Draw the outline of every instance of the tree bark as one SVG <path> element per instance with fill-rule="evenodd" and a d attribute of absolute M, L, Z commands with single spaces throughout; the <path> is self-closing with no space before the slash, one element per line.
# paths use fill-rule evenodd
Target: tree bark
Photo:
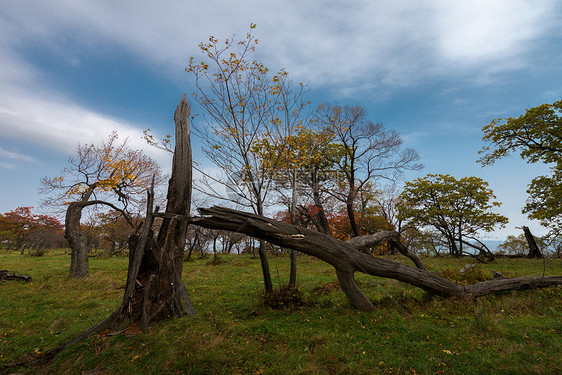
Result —
<path fill-rule="evenodd" d="M 339 285 L 342 290 L 350 300 L 354 306 L 361 310 L 366 311 L 374 310 L 375 307 L 365 294 L 362 291 L 355 280 L 353 272 L 341 271 L 336 268 L 336 273 Z"/>
<path fill-rule="evenodd" d="M 346 202 L 346 208 L 351 228 L 353 235 L 353 237 L 359 237 L 360 235 L 359 228 L 358 228 L 355 216 L 355 212 L 353 208 L 353 201 L 355 197 L 356 194 L 352 194 L 352 192 L 350 192 Z"/>
<path fill-rule="evenodd" d="M 291 258 L 290 265 L 290 270 L 289 281 L 288 285 L 293 288 L 296 287 L 297 273 L 297 253 L 296 251 L 291 249 L 290 252 L 290 260 Z"/>
<path fill-rule="evenodd" d="M 340 241 L 316 231 L 277 221 L 257 215 L 220 207 L 199 209 L 203 216 L 191 219 L 193 224 L 212 229 L 225 229 L 255 237 L 283 247 L 290 248 L 318 258 L 327 262 L 335 268 L 341 288 L 356 307 L 363 310 L 369 310 L 374 308 L 353 280 L 353 273 L 358 271 L 375 276 L 390 278 L 404 282 L 441 296 L 452 297 L 480 296 L 510 290 L 545 287 L 552 285 L 562 285 L 562 276 L 534 277 L 524 277 L 509 279 L 493 280 L 466 286 L 459 285 L 424 269 L 416 268 L 400 263 L 380 258 L 361 252 L 360 249 L 366 246 L 374 246 L 383 239 L 388 240 L 386 236 L 364 236 L 346 242 Z"/>
<path fill-rule="evenodd" d="M 65 218 L 65 236 L 71 249 L 71 263 L 69 277 L 77 279 L 83 279 L 89 276 L 88 250 L 86 244 L 80 225 L 82 210 L 85 206 L 84 202 L 71 202 L 68 207 Z"/>
<path fill-rule="evenodd" d="M 80 201 L 70 203 L 67 209 L 65 219 L 65 237 L 69 244 L 71 251 L 71 263 L 69 277 L 77 279 L 82 279 L 89 276 L 88 248 L 86 240 L 82 231 L 80 222 L 82 214 L 82 210 L 86 207 L 94 205 L 106 205 L 121 213 L 126 220 L 130 222 L 130 218 L 124 210 L 108 202 L 100 200 L 90 200 L 91 196 L 98 185 L 94 183 L 85 191 Z"/>
<path fill-rule="evenodd" d="M 523 226 L 522 228 L 529 247 L 529 252 L 527 257 L 530 258 L 543 258 L 543 255 L 539 249 L 534 237 L 530 230 L 527 226 Z"/>
<path fill-rule="evenodd" d="M 459 250 L 457 246 L 456 241 L 454 236 L 450 235 L 448 238 L 450 249 L 450 253 L 452 256 L 459 257 L 462 255 Z"/>
<path fill-rule="evenodd" d="M 384 242 L 387 242 L 391 244 L 403 255 L 409 258 L 419 269 L 426 270 L 426 268 L 422 260 L 414 253 L 410 251 L 406 245 L 401 242 L 400 235 L 398 231 L 382 231 L 372 235 L 367 235 L 353 238 L 346 242 L 352 244 L 356 250 L 369 254 L 368 250 L 376 244 Z"/>
<path fill-rule="evenodd" d="M 259 243 L 258 253 L 260 260 L 264 282 L 264 288 L 266 293 L 271 293 L 273 290 L 273 286 L 270 269 L 267 256 L 266 249 L 266 242 L 260 238 Z M 258 215 L 263 216 L 263 202 L 258 201 L 256 208 Z M 258 195 L 256 193 L 256 198 Z"/>
<path fill-rule="evenodd" d="M 266 241 L 259 239 L 259 245 L 258 252 L 264 280 L 264 288 L 266 293 L 270 293 L 273 291 L 273 287 L 271 275 L 267 257 L 266 250 Z"/>

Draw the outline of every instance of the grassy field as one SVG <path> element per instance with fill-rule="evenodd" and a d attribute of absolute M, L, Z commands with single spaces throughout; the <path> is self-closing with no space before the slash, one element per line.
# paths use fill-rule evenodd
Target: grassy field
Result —
<path fill-rule="evenodd" d="M 471 300 L 443 299 L 395 281 L 356 274 L 361 286 L 378 308 L 367 313 L 353 309 L 335 283 L 335 273 L 330 266 L 307 256 L 299 256 L 299 283 L 307 304 L 297 308 L 276 310 L 260 305 L 261 288 L 259 261 L 248 256 L 223 256 L 221 265 L 210 265 L 207 258 L 184 263 L 184 279 L 198 313 L 197 317 L 164 321 L 151 325 L 147 334 L 132 330 L 114 336 L 96 335 L 66 349 L 47 366 L 39 368 L 10 368 L 6 373 L 89 374 L 432 374 L 519 374 L 523 373 L 562 374 L 562 287 L 513 292 Z M 122 296 L 126 276 L 127 258 L 90 259 L 91 276 L 82 282 L 67 279 L 70 257 L 56 250 L 42 257 L 28 257 L 15 253 L 0 252 L 0 268 L 32 276 L 31 283 L 6 282 L 0 283 L 0 364 L 4 365 L 43 352 L 89 328 L 109 315 L 117 306 Z M 491 274 L 488 268 L 510 276 L 542 275 L 543 261 L 521 259 L 515 260 L 502 259 L 490 264 L 478 267 L 480 274 Z M 431 271 L 458 270 L 472 259 L 424 259 Z M 276 285 L 288 282 L 289 257 L 271 257 L 270 262 Z M 546 266 L 546 275 L 562 274 L 562 260 L 556 260 Z"/>

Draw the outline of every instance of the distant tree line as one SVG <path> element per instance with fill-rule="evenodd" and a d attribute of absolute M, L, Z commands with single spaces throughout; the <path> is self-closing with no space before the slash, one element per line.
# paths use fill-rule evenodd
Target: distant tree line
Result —
<path fill-rule="evenodd" d="M 32 255 L 41 255 L 49 248 L 67 248 L 68 244 L 64 237 L 64 233 L 63 226 L 59 220 L 50 216 L 35 213 L 32 211 L 33 207 L 19 207 L 13 210 L 0 215 L 0 240 L 3 246 L 9 250 L 15 250 Z"/>

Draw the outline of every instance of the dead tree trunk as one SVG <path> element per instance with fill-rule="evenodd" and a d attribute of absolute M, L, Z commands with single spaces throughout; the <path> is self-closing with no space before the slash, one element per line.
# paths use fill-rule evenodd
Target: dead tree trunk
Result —
<path fill-rule="evenodd" d="M 121 304 L 108 318 L 93 329 L 97 331 L 108 329 L 116 330 L 129 323 L 139 322 L 142 329 L 146 330 L 151 321 L 186 315 L 196 315 L 187 291 L 181 280 L 186 233 L 189 218 L 191 194 L 191 154 L 189 121 L 190 107 L 184 95 L 176 110 L 174 118 L 176 126 L 175 137 L 176 142 L 171 175 L 168 188 L 166 213 L 153 213 L 153 190 L 149 190 L 146 217 L 140 237 L 131 237 L 128 274 L 124 296 Z M 164 217 L 156 239 L 152 230 L 153 220 L 155 216 Z"/>
<path fill-rule="evenodd" d="M 540 250 L 539 249 L 534 237 L 530 230 L 527 226 L 523 226 L 522 228 L 529 247 L 529 252 L 527 257 L 530 258 L 542 258 L 543 256 Z"/>
<path fill-rule="evenodd" d="M 318 258 L 334 266 L 341 287 L 353 304 L 362 311 L 374 309 L 373 305 L 360 289 L 354 279 L 353 274 L 358 271 L 375 276 L 390 278 L 404 282 L 438 295 L 450 297 L 479 296 L 510 290 L 544 287 L 552 285 L 562 285 L 562 276 L 534 277 L 522 277 L 510 279 L 493 280 L 466 286 L 460 286 L 451 281 L 441 277 L 422 268 L 416 268 L 396 262 L 380 258 L 361 252 L 362 248 L 373 246 L 392 237 L 399 238 L 399 234 L 392 232 L 382 232 L 372 236 L 359 237 L 347 242 L 340 241 L 319 232 L 277 221 L 257 215 L 219 207 L 200 209 L 201 214 L 206 216 L 191 219 L 193 224 L 212 229 L 224 229 L 249 235 L 283 247 L 290 248 Z"/>
<path fill-rule="evenodd" d="M 426 268 L 421 259 L 415 253 L 411 252 L 405 244 L 401 240 L 399 232 L 393 231 L 382 231 L 372 235 L 367 235 L 353 238 L 346 242 L 352 244 L 356 250 L 369 254 L 369 249 L 377 244 L 385 242 L 389 243 L 403 255 L 409 258 L 419 269 L 426 270 Z"/>

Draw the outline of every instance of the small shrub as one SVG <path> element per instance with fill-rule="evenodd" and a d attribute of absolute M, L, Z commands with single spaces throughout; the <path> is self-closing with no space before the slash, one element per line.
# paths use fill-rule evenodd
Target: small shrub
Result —
<path fill-rule="evenodd" d="M 43 248 L 41 249 L 36 249 L 35 251 L 31 251 L 27 254 L 31 257 L 39 257 L 43 256 L 47 253 L 47 249 Z"/>
<path fill-rule="evenodd" d="M 302 306 L 306 304 L 306 299 L 304 293 L 302 289 L 298 287 L 297 288 L 290 286 L 283 286 L 278 289 L 275 289 L 271 292 L 263 292 L 260 296 L 260 302 L 265 306 L 270 307 L 274 309 L 281 309 L 288 308 L 291 310 L 297 307 Z"/>
<path fill-rule="evenodd" d="M 207 261 L 206 265 L 209 266 L 216 266 L 224 263 L 224 261 L 219 256 L 215 255 L 211 260 Z"/>
<path fill-rule="evenodd" d="M 488 271 L 485 271 L 478 267 L 466 267 L 462 273 L 460 270 L 449 268 L 444 268 L 437 272 L 438 275 L 454 282 L 461 285 L 467 285 L 485 281 L 490 280 L 494 278 L 492 273 Z"/>
<path fill-rule="evenodd" d="M 337 280 L 333 280 L 333 281 L 322 284 L 317 286 L 312 289 L 312 292 L 317 295 L 326 295 L 331 293 L 336 290 L 339 290 L 339 284 Z"/>

